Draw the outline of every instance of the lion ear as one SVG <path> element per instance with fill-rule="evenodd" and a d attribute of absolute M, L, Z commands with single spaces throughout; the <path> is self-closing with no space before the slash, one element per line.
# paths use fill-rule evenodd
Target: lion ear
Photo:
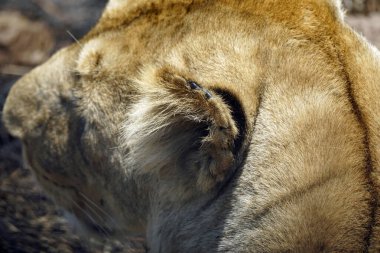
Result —
<path fill-rule="evenodd" d="M 141 89 L 141 96 L 139 100 L 130 111 L 128 120 L 124 123 L 123 136 L 123 142 L 128 153 L 125 160 L 127 164 L 124 166 L 133 166 L 143 171 L 158 172 L 160 176 L 170 178 L 185 178 L 185 180 L 192 180 L 201 191 L 208 191 L 218 184 L 224 182 L 235 168 L 240 159 L 242 147 L 245 137 L 246 122 L 244 112 L 238 101 L 228 91 L 206 88 L 195 82 L 182 77 L 165 69 L 152 73 L 145 72 L 143 81 L 139 82 L 137 86 Z"/>
<path fill-rule="evenodd" d="M 5 104 L 3 112 L 3 121 L 6 127 L 11 134 L 16 137 L 22 139 L 39 135 L 46 122 L 54 113 L 58 113 L 62 108 L 62 104 L 66 97 L 70 96 L 70 88 L 73 82 L 73 77 L 70 73 L 69 69 L 73 61 L 68 51 L 64 49 L 59 52 L 48 61 L 42 65 L 34 69 L 29 73 L 23 77 L 12 87 Z"/>

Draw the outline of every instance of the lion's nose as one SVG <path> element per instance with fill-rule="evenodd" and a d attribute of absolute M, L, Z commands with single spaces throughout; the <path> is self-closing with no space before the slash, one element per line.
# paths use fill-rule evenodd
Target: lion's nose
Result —
<path fill-rule="evenodd" d="M 42 110 L 41 102 L 37 100 L 39 90 L 36 84 L 33 71 L 22 78 L 12 87 L 10 92 L 6 100 L 3 111 L 3 121 L 6 127 L 11 134 L 16 137 L 22 139 L 32 130 L 38 128 L 38 124 L 41 124 L 41 120 L 42 118 L 40 114 Z"/>
<path fill-rule="evenodd" d="M 29 137 L 37 136 L 41 134 L 41 130 L 49 118 L 62 110 L 61 101 L 63 96 L 69 96 L 68 92 L 73 78 L 67 70 L 67 66 L 70 62 L 70 54 L 64 54 L 64 49 L 51 58 L 48 62 L 36 68 L 19 80 L 11 89 L 4 106 L 2 119 L 6 127 L 11 134 L 16 137 L 22 139 Z"/>

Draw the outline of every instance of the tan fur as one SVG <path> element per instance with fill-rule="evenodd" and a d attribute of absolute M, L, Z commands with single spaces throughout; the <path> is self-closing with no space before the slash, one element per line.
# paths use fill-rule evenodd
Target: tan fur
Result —
<path fill-rule="evenodd" d="M 4 121 L 12 134 L 22 139 L 26 159 L 41 183 L 63 207 L 72 212 L 86 225 L 96 224 L 103 231 L 118 236 L 141 234 L 146 237 L 149 252 L 380 252 L 380 215 L 378 195 L 380 172 L 380 53 L 345 24 L 339 1 L 327 0 L 261 0 L 255 1 L 211 0 L 111 0 L 96 27 L 78 43 L 60 51 L 47 62 L 24 77 L 12 88 L 4 109 Z"/>

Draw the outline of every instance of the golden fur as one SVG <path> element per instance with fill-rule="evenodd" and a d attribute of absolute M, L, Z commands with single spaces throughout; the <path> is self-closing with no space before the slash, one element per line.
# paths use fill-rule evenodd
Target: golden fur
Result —
<path fill-rule="evenodd" d="M 23 140 L 25 157 L 40 182 L 64 208 L 74 213 L 84 224 L 115 235 L 144 234 L 150 252 L 380 252 L 380 216 L 378 197 L 380 171 L 380 56 L 378 51 L 345 24 L 339 1 L 329 0 L 261 0 L 254 1 L 214 0 L 111 0 L 96 27 L 78 43 L 60 51 L 47 62 L 24 77 L 12 88 L 4 109 L 4 121 L 10 132 Z M 91 203 L 102 210 L 94 212 Z"/>

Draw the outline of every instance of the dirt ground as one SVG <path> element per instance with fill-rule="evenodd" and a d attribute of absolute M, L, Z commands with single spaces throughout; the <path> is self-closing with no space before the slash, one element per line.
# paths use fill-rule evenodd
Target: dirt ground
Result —
<path fill-rule="evenodd" d="M 43 192 L 35 182 L 30 171 L 22 167 L 20 143 L 7 134 L 0 121 L 0 252 L 144 252 L 142 238 L 122 242 L 106 240 L 100 241 L 90 238 L 81 238 L 71 233 L 64 219 L 60 210 Z M 0 0 L 0 113 L 10 88 L 17 79 L 35 66 L 46 60 L 51 54 L 60 48 L 73 42 L 74 38 L 79 38 L 86 33 L 98 18 L 107 0 Z M 347 17 L 347 22 L 366 37 L 380 49 L 380 13 L 374 12 L 379 9 L 378 0 L 343 0 L 351 13 L 357 13 Z"/>

